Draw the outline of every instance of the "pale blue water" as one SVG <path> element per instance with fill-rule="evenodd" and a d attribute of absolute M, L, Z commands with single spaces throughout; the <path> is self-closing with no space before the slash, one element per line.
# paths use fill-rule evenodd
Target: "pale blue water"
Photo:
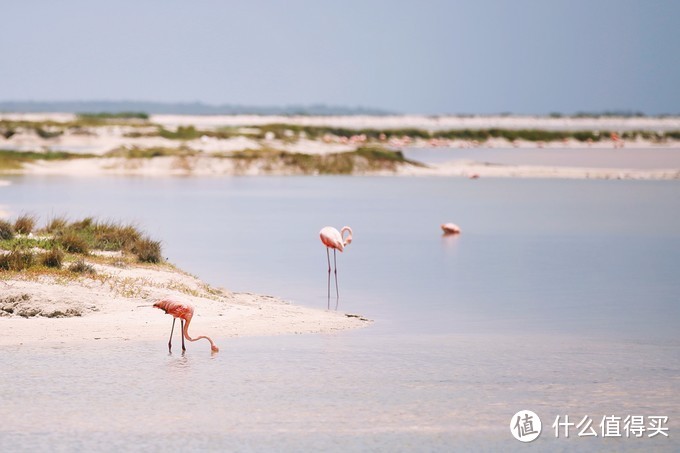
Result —
<path fill-rule="evenodd" d="M 636 148 L 630 144 L 623 148 L 508 148 L 408 148 L 404 150 L 405 157 L 429 164 L 439 164 L 445 162 L 459 160 L 468 160 L 506 165 L 528 165 L 570 167 L 631 169 L 649 170 L 654 169 L 671 169 L 680 170 L 680 150 L 676 148 Z"/>
<path fill-rule="evenodd" d="M 186 356 L 166 356 L 164 341 L 101 346 L 95 342 L 77 350 L 68 346 L 3 348 L 0 376 L 0 449 L 165 450 L 312 450 L 447 451 L 473 448 L 504 449 L 678 449 L 680 370 L 680 281 L 677 277 L 680 244 L 680 184 L 671 182 L 507 180 L 498 179 L 294 177 L 201 179 L 13 177 L 11 186 L 0 188 L 0 203 L 15 212 L 35 212 L 45 219 L 51 214 L 90 215 L 139 222 L 152 236 L 162 238 L 170 261 L 212 283 L 232 289 L 267 293 L 323 309 L 326 304 L 326 257 L 317 235 L 323 225 L 352 225 L 355 241 L 338 258 L 342 311 L 360 313 L 376 321 L 370 328 L 341 334 L 219 340 L 222 351 L 214 357 L 190 349 Z M 596 427 L 603 415 L 669 415 L 671 439 L 555 439 L 550 426 L 556 415 L 592 416 Z M 512 439 L 508 427 L 512 413 L 529 408 L 543 417 L 544 433 L 531 446 Z M 447 220 L 461 225 L 463 235 L 443 239 L 437 226 Z"/>

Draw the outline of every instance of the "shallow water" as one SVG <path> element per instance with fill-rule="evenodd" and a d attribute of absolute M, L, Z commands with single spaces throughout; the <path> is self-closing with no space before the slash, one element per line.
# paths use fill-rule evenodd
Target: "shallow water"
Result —
<path fill-rule="evenodd" d="M 633 147 L 619 148 L 544 148 L 540 149 L 512 148 L 408 148 L 403 151 L 407 158 L 416 160 L 428 164 L 440 164 L 446 162 L 458 160 L 469 160 L 495 164 L 570 167 L 605 168 L 646 170 L 657 169 L 680 169 L 680 150 L 676 149 L 654 148 L 637 149 Z"/>
<path fill-rule="evenodd" d="M 218 340 L 222 351 L 214 356 L 192 345 L 186 356 L 166 356 L 164 343 L 93 343 L 78 349 L 65 345 L 4 348 L 0 390 L 0 448 L 120 449 L 163 450 L 179 446 L 218 450 L 449 450 L 485 446 L 493 450 L 527 448 L 509 435 L 508 424 L 513 413 L 529 408 L 542 417 L 545 431 L 534 444 L 547 448 L 612 449 L 677 449 L 680 383 L 680 281 L 677 277 L 677 258 L 680 254 L 680 185 L 674 182 L 519 180 L 424 178 L 259 178 L 187 179 L 14 177 L 10 186 L 0 189 L 0 203 L 15 212 L 30 211 L 46 219 L 50 214 L 89 215 L 135 221 L 164 241 L 166 255 L 176 264 L 210 282 L 233 289 L 269 293 L 321 309 L 326 306 L 326 257 L 317 235 L 321 226 L 350 224 L 355 230 L 354 242 L 338 258 L 342 311 L 361 313 L 377 322 L 369 328 L 341 334 Z M 596 429 L 602 415 L 669 415 L 671 439 L 555 439 L 550 426 L 556 415 L 591 416 Z M 442 238 L 437 225 L 452 220 L 464 229 L 459 237 Z"/>

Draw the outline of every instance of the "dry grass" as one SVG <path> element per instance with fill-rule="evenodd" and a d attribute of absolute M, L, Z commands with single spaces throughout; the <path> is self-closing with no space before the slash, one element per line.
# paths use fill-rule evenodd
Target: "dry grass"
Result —
<path fill-rule="evenodd" d="M 162 261 L 161 249 L 161 245 L 160 241 L 155 241 L 148 238 L 144 238 L 135 242 L 131 251 L 138 257 L 139 261 L 149 263 L 158 263 Z"/>
<path fill-rule="evenodd" d="M 64 258 L 64 254 L 60 248 L 55 247 L 49 251 L 41 255 L 40 260 L 40 264 L 46 267 L 60 269 Z"/>
<path fill-rule="evenodd" d="M 53 217 L 48 223 L 43 230 L 48 233 L 55 233 L 64 230 L 68 224 L 68 220 L 64 217 Z"/>
<path fill-rule="evenodd" d="M 84 237 L 76 231 L 72 230 L 66 230 L 57 236 L 57 240 L 64 249 L 65 250 L 70 253 L 86 254 L 89 253 L 89 247 L 88 243 Z"/>
<path fill-rule="evenodd" d="M 79 255 L 89 255 L 93 251 L 121 252 L 115 256 L 91 256 L 91 261 L 124 267 L 135 262 L 156 266 L 163 263 L 161 243 L 144 236 L 136 226 L 109 221 L 98 221 L 91 217 L 68 223 L 65 217 L 53 217 L 39 232 L 42 236 L 31 237 L 14 235 L 14 225 L 19 224 L 22 231 L 32 231 L 35 226 L 35 219 L 31 216 L 21 216 L 14 224 L 0 220 L 0 271 L 46 274 L 61 270 L 64 261 L 77 260 L 69 269 L 69 274 L 76 272 L 92 276 L 92 266 L 85 263 Z M 45 251 L 36 255 L 31 251 L 37 248 Z"/>
<path fill-rule="evenodd" d="M 0 255 L 0 269 L 10 271 L 21 271 L 32 267 L 35 263 L 35 256 L 33 252 L 24 250 L 19 250 L 17 249 L 5 254 Z"/>
<path fill-rule="evenodd" d="M 4 220 L 0 220 L 0 240 L 9 240 L 13 239 L 14 235 L 14 228 L 12 224 Z"/>
<path fill-rule="evenodd" d="M 24 214 L 16 219 L 14 225 L 14 229 L 17 233 L 22 234 L 28 234 L 32 232 L 37 222 L 37 219 L 34 215 Z"/>
<path fill-rule="evenodd" d="M 93 266 L 87 263 L 83 259 L 79 259 L 70 265 L 68 269 L 72 272 L 82 274 L 96 275 L 96 272 Z"/>

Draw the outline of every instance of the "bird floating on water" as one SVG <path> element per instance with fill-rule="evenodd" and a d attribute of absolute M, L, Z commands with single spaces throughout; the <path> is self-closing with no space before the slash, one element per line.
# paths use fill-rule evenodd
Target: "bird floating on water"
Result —
<path fill-rule="evenodd" d="M 451 223 L 445 223 L 440 226 L 444 233 L 444 235 L 460 234 L 461 230 L 459 226 L 455 224 Z"/>
<path fill-rule="evenodd" d="M 169 314 L 173 316 L 173 322 L 170 337 L 168 344 L 169 351 L 171 351 L 171 346 L 172 336 L 176 319 L 180 317 L 182 332 L 182 351 L 186 350 L 184 342 L 184 338 L 192 342 L 202 339 L 207 339 L 210 343 L 212 352 L 217 352 L 220 350 L 208 336 L 199 336 L 195 338 L 191 338 L 188 333 L 188 327 L 194 313 L 194 308 L 190 305 L 174 301 L 164 299 L 156 302 L 153 306 L 160 309 L 164 310 L 166 314 Z"/>
<path fill-rule="evenodd" d="M 344 226 L 339 233 L 337 229 L 327 226 L 320 230 L 320 239 L 327 249 L 328 271 L 328 292 L 328 309 L 330 309 L 330 290 L 331 284 L 330 277 L 331 273 L 330 254 L 330 249 L 333 249 L 334 253 L 334 268 L 336 292 L 336 310 L 337 310 L 339 298 L 339 292 L 337 274 L 337 270 L 336 251 L 343 252 L 344 248 L 352 242 L 353 232 L 349 226 Z M 346 232 L 348 233 L 347 238 L 344 237 Z"/>

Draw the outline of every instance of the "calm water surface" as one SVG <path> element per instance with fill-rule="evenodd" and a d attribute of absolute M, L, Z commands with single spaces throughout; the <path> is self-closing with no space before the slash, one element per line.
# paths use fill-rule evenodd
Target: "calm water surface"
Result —
<path fill-rule="evenodd" d="M 545 148 L 541 149 L 513 148 L 479 148 L 408 148 L 404 150 L 406 157 L 428 164 L 439 164 L 450 161 L 461 160 L 468 160 L 498 164 L 570 167 L 636 169 L 673 169 L 680 170 L 680 150 L 676 149 L 656 148 L 637 149 L 633 147 L 619 148 Z"/>
<path fill-rule="evenodd" d="M 170 448 L 218 450 L 407 450 L 446 451 L 484 446 L 490 449 L 678 449 L 680 393 L 680 281 L 677 277 L 680 243 L 680 184 L 673 182 L 515 180 L 427 178 L 260 178 L 186 179 L 15 177 L 11 186 L 0 188 L 0 204 L 14 213 L 89 215 L 137 222 L 162 240 L 169 260 L 215 285 L 271 294 L 320 309 L 326 306 L 326 257 L 317 235 L 322 225 L 352 225 L 355 241 L 338 257 L 342 310 L 362 314 L 377 321 L 367 329 L 337 334 L 262 338 L 220 339 L 221 352 L 214 356 L 193 348 L 185 355 L 166 356 L 164 341 L 144 343 L 26 346 L 3 348 L 0 375 L 0 449 L 166 450 Z M 602 415 L 669 415 L 671 439 L 556 439 L 550 427 L 557 414 L 580 418 L 590 414 L 597 429 Z M 514 440 L 507 429 L 512 413 L 529 408 L 543 418 L 544 434 L 529 447 Z M 446 220 L 460 224 L 464 234 L 454 238 L 442 238 L 437 226 Z"/>

